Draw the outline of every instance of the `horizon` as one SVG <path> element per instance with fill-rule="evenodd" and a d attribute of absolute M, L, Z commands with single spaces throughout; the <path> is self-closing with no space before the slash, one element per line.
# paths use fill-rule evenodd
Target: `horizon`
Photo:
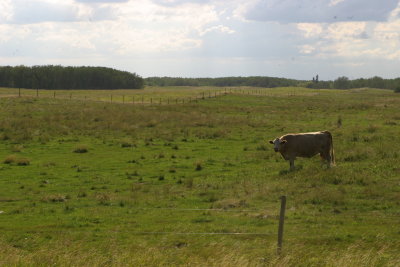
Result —
<path fill-rule="evenodd" d="M 206 78 L 237 77 L 274 77 L 299 80 L 311 80 L 317 73 L 322 82 L 345 76 L 352 80 L 377 76 L 386 79 L 394 79 L 400 76 L 397 70 L 400 59 L 400 0 L 390 0 L 383 2 L 372 0 L 324 0 L 313 2 L 302 0 L 284 2 L 276 0 L 203 0 L 56 0 L 3 0 L 0 4 L 0 64 L 13 66 L 24 65 L 103 66 L 135 73 L 145 78 L 155 77 Z"/>

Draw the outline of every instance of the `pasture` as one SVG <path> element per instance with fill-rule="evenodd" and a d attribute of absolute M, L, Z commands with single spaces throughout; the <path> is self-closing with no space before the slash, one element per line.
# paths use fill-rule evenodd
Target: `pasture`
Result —
<path fill-rule="evenodd" d="M 17 98 L 15 89 L 0 89 L 0 166 L 0 265 L 13 266 L 49 265 L 66 266 L 378 266 L 400 266 L 400 95 L 387 90 L 370 89 L 338 90 L 317 90 L 298 88 L 259 89 L 255 88 L 234 88 L 233 93 L 195 102 L 164 105 L 121 104 L 121 100 L 109 104 L 108 95 L 167 98 L 194 97 L 213 90 L 209 88 L 176 88 L 121 91 L 79 91 L 80 97 L 69 99 L 67 91 L 57 92 L 57 97 L 35 97 L 35 91 L 25 91 L 29 96 Z M 289 173 L 289 166 L 267 141 L 290 132 L 304 132 L 328 129 L 332 133 L 337 166 L 330 169 L 325 168 L 318 157 L 296 160 L 297 170 Z M 279 200 L 280 195 L 287 195 L 287 205 L 283 249 L 281 256 L 276 256 L 276 234 L 278 226 Z M 253 90 L 254 94 L 239 93 L 246 90 Z"/>

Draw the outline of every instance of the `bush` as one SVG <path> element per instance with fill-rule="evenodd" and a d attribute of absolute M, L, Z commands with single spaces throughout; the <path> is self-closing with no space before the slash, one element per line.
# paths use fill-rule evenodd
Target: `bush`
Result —
<path fill-rule="evenodd" d="M 396 93 L 400 93 L 400 86 L 399 86 L 395 88 L 394 91 Z"/>
<path fill-rule="evenodd" d="M 17 158 L 16 155 L 11 155 L 7 156 L 3 162 L 3 163 L 7 164 L 11 164 L 15 162 L 16 162 Z"/>
<path fill-rule="evenodd" d="M 7 156 L 4 160 L 3 163 L 8 164 L 12 164 L 14 163 L 19 166 L 26 166 L 30 164 L 30 160 L 26 158 L 18 158 L 15 154 Z"/>
<path fill-rule="evenodd" d="M 203 168 L 201 162 L 198 162 L 195 164 L 196 166 L 195 170 L 197 171 L 201 171 Z"/>
<path fill-rule="evenodd" d="M 20 158 L 16 160 L 16 164 L 19 166 L 28 166 L 30 163 L 29 159 L 25 158 Z"/>

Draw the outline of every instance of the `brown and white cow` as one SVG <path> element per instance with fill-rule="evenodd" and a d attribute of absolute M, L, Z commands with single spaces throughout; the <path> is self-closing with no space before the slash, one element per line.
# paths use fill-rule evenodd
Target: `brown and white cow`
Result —
<path fill-rule="evenodd" d="M 298 157 L 305 157 L 309 158 L 314 156 L 319 153 L 322 158 L 327 161 L 329 167 L 335 165 L 335 161 L 332 137 L 331 133 L 327 131 L 319 131 L 321 132 L 298 133 L 291 134 L 287 134 L 273 140 L 269 141 L 272 145 L 273 143 L 275 152 L 280 152 L 285 160 L 289 160 L 290 164 L 290 170 L 294 170 L 294 160 Z"/>

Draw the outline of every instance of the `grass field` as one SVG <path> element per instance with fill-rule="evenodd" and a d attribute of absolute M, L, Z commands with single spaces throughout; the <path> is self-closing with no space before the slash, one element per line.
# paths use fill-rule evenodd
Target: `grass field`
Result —
<path fill-rule="evenodd" d="M 130 94 L 169 98 L 198 96 L 205 92 L 214 92 L 212 88 L 170 88 L 162 89 L 151 88 L 138 91 L 78 91 L 87 101 L 66 98 L 36 97 L 34 90 L 31 97 L 15 97 L 15 89 L 0 89 L 0 148 L 0 265 L 11 266 L 53 265 L 62 266 L 379 266 L 400 266 L 400 95 L 387 90 L 363 89 L 341 91 L 294 88 L 259 89 L 235 88 L 234 93 L 193 103 L 162 105 L 125 105 L 107 102 L 107 96 L 113 94 L 121 96 Z M 289 164 L 274 152 L 268 141 L 289 132 L 303 132 L 327 129 L 332 133 L 337 166 L 330 169 L 325 168 L 318 157 L 296 160 L 297 170 L 289 173 Z M 283 250 L 280 256 L 276 256 L 276 234 L 278 226 L 279 200 L 280 195 L 287 195 L 287 206 Z M 257 95 L 238 93 L 244 90 L 252 90 Z M 248 233 L 235 236 L 229 233 Z"/>

